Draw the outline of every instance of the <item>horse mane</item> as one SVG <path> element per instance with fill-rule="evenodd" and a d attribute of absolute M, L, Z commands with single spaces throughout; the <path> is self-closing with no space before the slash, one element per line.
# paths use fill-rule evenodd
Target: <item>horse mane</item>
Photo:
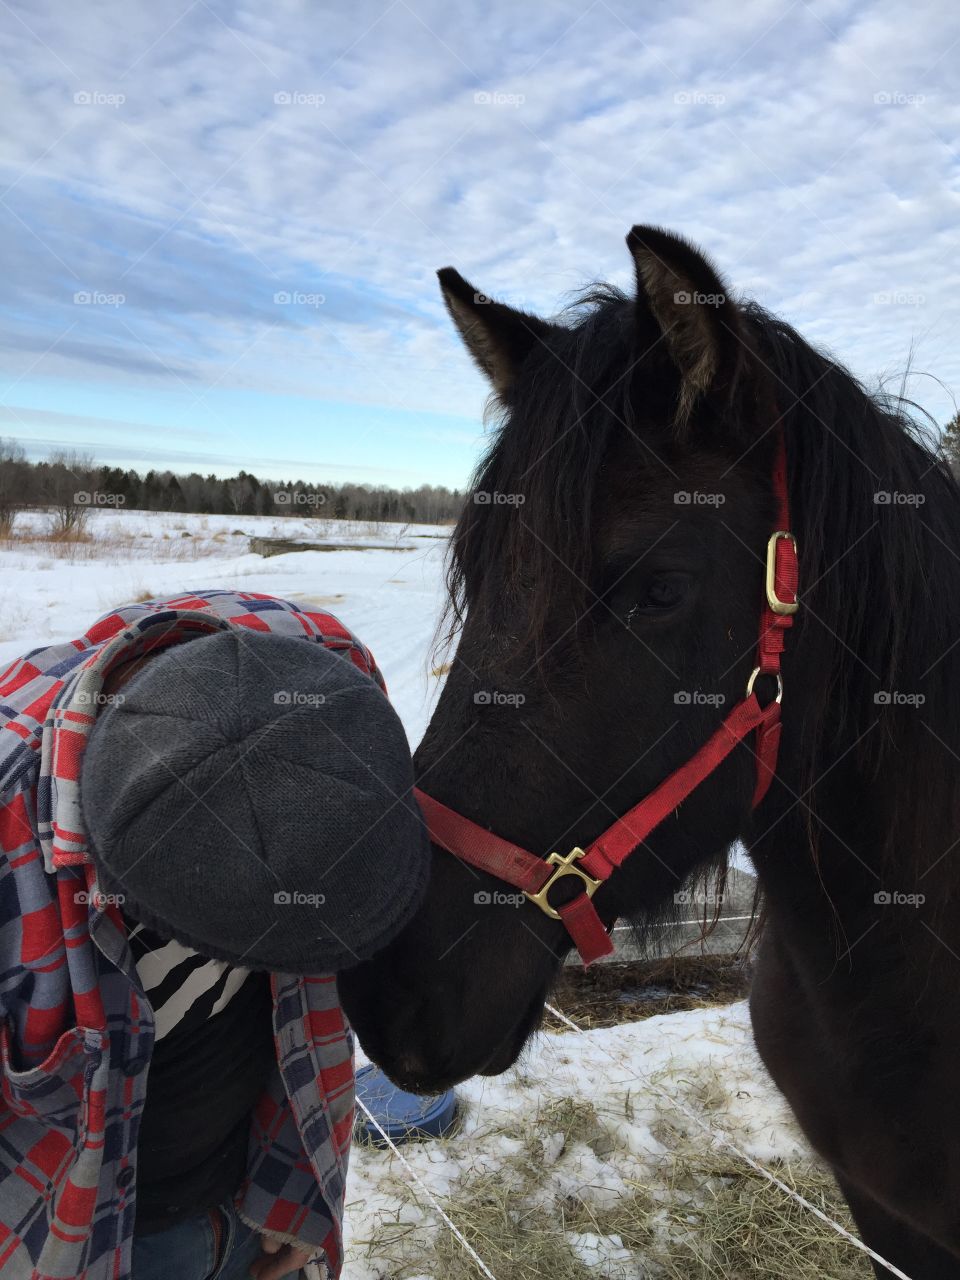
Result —
<path fill-rule="evenodd" d="M 868 392 L 846 368 L 805 341 L 792 327 L 751 302 L 742 308 L 757 340 L 759 355 L 772 376 L 787 447 L 791 515 L 800 548 L 802 619 L 795 648 L 788 655 L 792 680 L 803 680 L 814 693 L 806 699 L 801 755 L 809 762 L 803 787 L 813 789 L 831 762 L 848 750 L 860 778 L 874 779 L 871 820 L 880 833 L 876 861 L 882 877 L 900 873 L 912 886 L 955 838 L 960 776 L 930 766 L 936 738 L 952 753 L 960 750 L 960 707 L 954 691 L 960 632 L 960 488 L 938 449 L 932 427 L 904 397 Z M 890 706 L 876 700 L 888 694 L 925 697 L 921 705 Z M 812 848 L 817 851 L 819 820 L 815 798 L 807 812 Z"/>
<path fill-rule="evenodd" d="M 573 608 L 583 609 L 589 601 L 588 583 L 592 565 L 593 498 L 612 438 L 625 426 L 636 433 L 642 425 L 635 404 L 633 379 L 621 376 L 634 360 L 636 304 L 614 287 L 599 282 L 580 294 L 562 314 L 547 344 L 533 350 L 516 394 L 507 404 L 491 396 L 486 417 L 492 428 L 492 439 L 470 482 L 472 492 L 522 494 L 520 518 L 468 502 L 453 533 L 447 576 L 449 604 L 447 641 L 455 635 L 469 606 L 482 605 L 482 590 L 471 598 L 471 583 L 482 583 L 491 563 L 504 566 L 503 591 L 523 599 L 528 628 L 521 640 L 538 649 L 545 646 L 544 623 L 562 577 L 564 593 L 574 592 Z M 524 423 L 523 433 L 508 431 L 512 418 Z M 569 370 L 569 378 L 557 377 L 558 364 Z M 490 599 L 496 601 L 498 588 L 490 589 Z"/>
<path fill-rule="evenodd" d="M 810 345 L 794 328 L 751 301 L 740 308 L 755 348 L 757 381 L 771 387 L 786 440 L 792 517 L 800 548 L 802 606 L 788 660 L 795 677 L 810 686 L 801 732 L 811 788 L 835 755 L 849 751 L 861 777 L 876 779 L 884 810 L 873 815 L 883 832 L 880 864 L 902 871 L 912 849 L 916 876 L 945 851 L 960 809 L 960 786 L 949 777 L 930 778 L 931 734 L 960 753 L 960 703 L 952 689 L 960 625 L 960 488 L 937 450 L 932 430 L 907 400 L 881 392 L 871 394 L 837 361 Z M 493 401 L 493 435 L 472 482 L 472 490 L 523 495 L 521 508 L 466 505 L 454 532 L 448 569 L 447 639 L 453 639 L 468 609 L 521 598 L 529 633 L 512 638 L 548 652 L 551 640 L 544 630 L 551 603 L 562 593 L 569 619 L 592 603 L 594 501 L 611 443 L 625 427 L 641 442 L 651 423 L 670 423 L 677 380 L 656 347 L 656 326 L 644 307 L 610 286 L 598 283 L 579 296 L 545 344 L 530 355 L 515 395 L 506 405 Z M 923 708 L 880 706 L 875 694 L 924 695 Z M 819 827 L 815 798 L 806 806 L 814 851 Z M 632 375 L 638 351 L 652 351 Z M 523 432 L 508 430 L 512 420 L 523 422 Z M 570 375 L 557 377 L 558 360 Z"/>

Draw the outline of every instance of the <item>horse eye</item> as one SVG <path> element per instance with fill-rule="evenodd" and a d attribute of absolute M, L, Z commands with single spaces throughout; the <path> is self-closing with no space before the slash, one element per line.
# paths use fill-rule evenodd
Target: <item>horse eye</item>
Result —
<path fill-rule="evenodd" d="M 628 574 L 606 592 L 606 602 L 615 612 L 624 613 L 628 622 L 638 617 L 663 615 L 679 607 L 687 597 L 690 583 L 689 575 L 678 571 L 649 571 L 638 574 Z"/>
<path fill-rule="evenodd" d="M 647 604 L 655 608 L 671 608 L 682 602 L 686 593 L 686 580 L 684 576 L 675 573 L 667 575 L 658 575 L 650 584 L 644 601 L 637 602 L 641 604 Z"/>

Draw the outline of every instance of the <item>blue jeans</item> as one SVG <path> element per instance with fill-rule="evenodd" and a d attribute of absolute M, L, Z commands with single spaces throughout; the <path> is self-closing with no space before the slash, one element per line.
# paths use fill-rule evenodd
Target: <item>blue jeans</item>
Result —
<path fill-rule="evenodd" d="M 134 1236 L 133 1249 L 132 1280 L 248 1280 L 250 1264 L 260 1255 L 261 1235 L 239 1219 L 232 1204 L 228 1204 L 185 1220 L 159 1232 Z M 218 1218 L 219 1234 L 214 1224 L 214 1217 Z"/>

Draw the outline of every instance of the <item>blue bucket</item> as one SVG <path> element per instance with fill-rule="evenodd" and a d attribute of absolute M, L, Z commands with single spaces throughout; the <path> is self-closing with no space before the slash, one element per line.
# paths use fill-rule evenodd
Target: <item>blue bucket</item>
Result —
<path fill-rule="evenodd" d="M 392 1142 L 399 1145 L 412 1139 L 444 1136 L 453 1128 L 457 1111 L 456 1097 L 452 1089 L 438 1096 L 422 1096 L 406 1092 L 398 1088 L 376 1067 L 371 1064 L 360 1069 L 356 1077 L 357 1094 L 377 1120 Z M 362 1141 L 382 1147 L 387 1145 L 383 1137 L 363 1111 L 357 1108 L 356 1135 Z"/>

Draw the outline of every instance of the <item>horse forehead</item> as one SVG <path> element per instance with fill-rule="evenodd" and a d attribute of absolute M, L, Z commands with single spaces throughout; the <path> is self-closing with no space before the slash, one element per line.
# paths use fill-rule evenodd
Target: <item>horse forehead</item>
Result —
<path fill-rule="evenodd" d="M 627 468 L 614 467 L 606 494 L 595 507 L 597 515 L 596 535 L 599 548 L 606 555 L 655 544 L 664 552 L 684 550 L 701 544 L 703 537 L 721 521 L 734 527 L 741 525 L 748 530 L 757 517 L 755 487 L 751 479 L 725 459 L 705 457 L 693 461 L 667 465 L 648 465 L 631 474 Z"/>

